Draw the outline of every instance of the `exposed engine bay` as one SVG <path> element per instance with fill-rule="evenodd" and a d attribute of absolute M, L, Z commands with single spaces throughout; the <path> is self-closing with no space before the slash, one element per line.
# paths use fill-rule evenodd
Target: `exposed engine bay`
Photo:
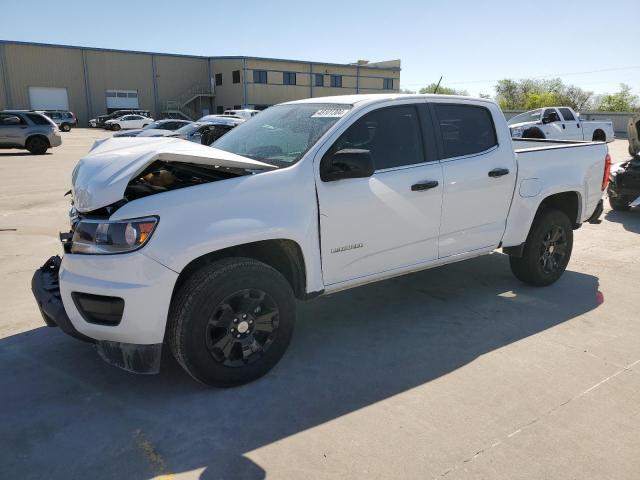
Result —
<path fill-rule="evenodd" d="M 81 217 L 90 218 L 107 218 L 126 203 L 137 199 L 156 194 L 178 189 L 256 173 L 261 170 L 250 170 L 246 169 L 212 166 L 200 164 L 157 160 L 148 166 L 138 175 L 130 181 L 126 188 L 122 199 L 112 204 L 91 212 L 84 213 Z"/>

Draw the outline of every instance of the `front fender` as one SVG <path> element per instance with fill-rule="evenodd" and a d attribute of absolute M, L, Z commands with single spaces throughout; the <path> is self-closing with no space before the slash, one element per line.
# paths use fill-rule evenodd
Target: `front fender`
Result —
<path fill-rule="evenodd" d="M 139 199 L 125 205 L 115 212 L 113 219 L 134 218 L 154 214 L 160 218 L 157 228 L 149 242 L 140 252 L 178 273 L 192 261 L 204 255 L 230 247 L 264 240 L 285 239 L 295 241 L 302 249 L 307 275 L 307 292 L 323 290 L 320 260 L 317 203 L 312 175 L 306 175 L 304 163 L 287 168 L 234 178 L 157 194 Z"/>

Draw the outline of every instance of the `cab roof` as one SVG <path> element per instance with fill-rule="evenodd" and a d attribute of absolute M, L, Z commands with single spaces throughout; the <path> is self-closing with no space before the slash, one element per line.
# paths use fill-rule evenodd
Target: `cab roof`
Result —
<path fill-rule="evenodd" d="M 287 102 L 283 104 L 299 104 L 310 103 L 353 105 L 365 103 L 372 103 L 383 102 L 391 100 L 404 100 L 413 98 L 420 99 L 440 99 L 445 98 L 449 99 L 481 101 L 492 104 L 495 103 L 493 100 L 466 96 L 433 94 L 413 94 L 388 93 L 384 94 L 363 94 L 317 97 L 309 98 Z"/>

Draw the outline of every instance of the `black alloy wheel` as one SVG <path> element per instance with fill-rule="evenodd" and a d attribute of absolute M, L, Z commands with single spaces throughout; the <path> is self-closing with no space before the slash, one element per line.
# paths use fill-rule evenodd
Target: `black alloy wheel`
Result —
<path fill-rule="evenodd" d="M 566 233 L 563 227 L 555 225 L 545 234 L 540 247 L 540 257 L 539 259 L 542 270 L 545 274 L 552 274 L 561 268 L 564 263 L 564 258 L 567 253 L 567 238 Z"/>
<path fill-rule="evenodd" d="M 279 320 L 279 310 L 274 300 L 264 291 L 256 289 L 247 289 L 238 291 L 228 296 L 217 306 L 208 322 L 205 335 L 207 348 L 214 359 L 219 363 L 228 367 L 242 367 L 257 360 L 266 353 L 271 346 L 278 332 Z"/>

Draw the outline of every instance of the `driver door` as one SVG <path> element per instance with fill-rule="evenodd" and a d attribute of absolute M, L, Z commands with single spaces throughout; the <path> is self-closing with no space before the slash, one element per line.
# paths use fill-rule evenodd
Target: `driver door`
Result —
<path fill-rule="evenodd" d="M 364 279 L 398 269 L 433 261 L 438 258 L 438 239 L 442 199 L 442 169 L 436 157 L 430 115 L 425 103 L 379 108 L 364 114 L 348 127 L 326 151 L 321 150 L 316 158 L 315 169 L 320 218 L 320 236 L 324 285 L 334 285 L 360 278 Z M 365 178 L 346 178 L 324 182 L 320 177 L 319 166 L 323 157 L 346 149 L 368 150 L 373 161 L 374 174 Z"/>
<path fill-rule="evenodd" d="M 552 108 L 546 108 L 543 113 L 542 120 L 543 124 L 542 129 L 547 139 L 557 139 L 562 140 L 566 138 L 566 133 L 564 128 L 563 130 L 563 123 L 556 109 Z"/>

